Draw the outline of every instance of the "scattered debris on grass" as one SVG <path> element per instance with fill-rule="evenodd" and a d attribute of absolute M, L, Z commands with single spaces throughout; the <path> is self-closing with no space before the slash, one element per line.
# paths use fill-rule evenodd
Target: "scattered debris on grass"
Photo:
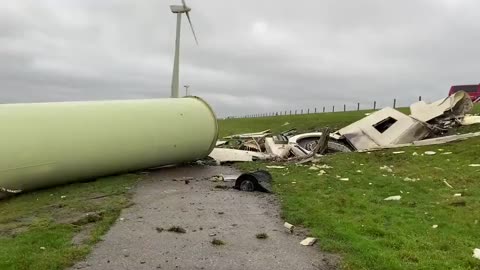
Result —
<path fill-rule="evenodd" d="M 256 238 L 259 239 L 267 239 L 268 237 L 269 236 L 265 233 L 258 233 L 260 234 L 256 234 Z"/>
<path fill-rule="evenodd" d="M 343 181 L 349 181 L 349 178 L 341 178 L 338 180 Z"/>
<path fill-rule="evenodd" d="M 317 239 L 312 237 L 308 237 L 306 238 L 300 242 L 301 245 L 306 246 L 312 246 L 317 240 Z"/>
<path fill-rule="evenodd" d="M 283 166 L 275 166 L 271 165 L 273 166 L 266 166 L 266 168 L 271 169 L 284 169 L 287 167 Z"/>
<path fill-rule="evenodd" d="M 405 177 L 403 180 L 407 182 L 415 182 L 420 180 L 420 178 L 415 178 Z"/>
<path fill-rule="evenodd" d="M 480 260 L 480 250 L 479 248 L 475 248 L 473 252 L 473 256 L 472 257 Z"/>
<path fill-rule="evenodd" d="M 480 167 L 480 164 L 470 164 L 467 166 L 472 167 Z"/>
<path fill-rule="evenodd" d="M 399 195 L 395 195 L 397 196 L 391 196 L 384 199 L 386 201 L 397 201 L 401 199 L 402 197 Z"/>
<path fill-rule="evenodd" d="M 212 245 L 218 246 L 225 245 L 225 242 L 221 240 L 214 238 L 211 242 Z"/>
<path fill-rule="evenodd" d="M 380 170 L 383 170 L 391 173 L 392 172 L 394 171 L 388 166 L 384 165 L 385 166 L 380 167 Z"/>
<path fill-rule="evenodd" d="M 287 222 L 286 223 L 285 221 L 284 226 L 290 233 L 293 233 L 293 231 L 295 227 L 295 226 Z"/>
<path fill-rule="evenodd" d="M 434 155 L 437 153 L 434 151 L 425 151 L 424 154 L 427 155 Z"/>
<path fill-rule="evenodd" d="M 453 188 L 453 186 L 451 186 L 444 178 L 443 183 L 450 188 Z"/>
<path fill-rule="evenodd" d="M 438 226 L 439 225 L 435 224 L 433 225 L 432 226 L 433 230 L 434 229 L 438 228 Z"/>
<path fill-rule="evenodd" d="M 463 195 L 460 193 L 456 193 L 452 196 L 456 197 L 460 197 Z"/>
<path fill-rule="evenodd" d="M 393 152 L 393 154 L 402 154 L 406 152 L 404 151 L 397 151 Z"/>
<path fill-rule="evenodd" d="M 178 233 L 186 233 L 186 230 L 184 228 L 177 226 L 173 226 L 171 227 L 166 231 Z"/>

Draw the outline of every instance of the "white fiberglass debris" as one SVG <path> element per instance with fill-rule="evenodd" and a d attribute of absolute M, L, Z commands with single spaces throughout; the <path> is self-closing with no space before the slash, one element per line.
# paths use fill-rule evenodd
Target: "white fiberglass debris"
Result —
<path fill-rule="evenodd" d="M 324 165 L 317 165 L 316 167 L 320 169 L 329 169 L 334 168 L 326 164 L 322 164 Z"/>
<path fill-rule="evenodd" d="M 374 184 L 370 182 L 369 185 L 373 185 Z"/>
<path fill-rule="evenodd" d="M 467 165 L 470 167 L 480 167 L 480 164 L 469 164 L 471 165 Z"/>
<path fill-rule="evenodd" d="M 475 248 L 474 251 L 473 257 L 477 259 L 480 259 L 480 249 L 479 248 Z"/>
<path fill-rule="evenodd" d="M 343 181 L 349 181 L 349 178 L 341 178 L 338 180 Z"/>
<path fill-rule="evenodd" d="M 283 166 L 266 166 L 266 168 L 273 169 L 284 169 L 287 167 Z"/>
<path fill-rule="evenodd" d="M 389 167 L 385 165 L 381 167 L 380 166 L 380 170 L 384 170 L 388 172 L 393 172 L 393 170 Z"/>
<path fill-rule="evenodd" d="M 42 246 L 42 247 L 39 248 L 42 250 L 46 250 L 46 248 Z"/>
<path fill-rule="evenodd" d="M 442 155 L 449 155 L 453 153 L 451 152 L 446 152 L 442 153 Z"/>
<path fill-rule="evenodd" d="M 456 193 L 452 196 L 456 197 L 460 197 L 463 195 L 460 193 Z"/>
<path fill-rule="evenodd" d="M 442 181 L 446 184 L 444 185 L 446 185 L 450 188 L 454 188 L 445 180 Z"/>
<path fill-rule="evenodd" d="M 409 182 L 415 182 L 421 179 L 417 178 L 412 178 L 406 177 L 405 176 L 404 181 Z"/>
<path fill-rule="evenodd" d="M 62 194 L 61 199 L 64 199 L 68 196 L 63 195 Z"/>
<path fill-rule="evenodd" d="M 413 156 L 417 156 L 419 154 L 417 152 L 413 152 L 412 154 Z"/>
<path fill-rule="evenodd" d="M 291 124 L 288 122 L 286 122 L 281 126 L 286 126 Z"/>
<path fill-rule="evenodd" d="M 397 152 L 393 152 L 393 154 L 402 154 L 406 152 L 404 151 L 395 151 Z"/>
<path fill-rule="evenodd" d="M 308 237 L 307 238 L 301 241 L 300 244 L 304 246 L 312 246 L 317 240 L 316 238 Z"/>
<path fill-rule="evenodd" d="M 355 172 L 359 173 L 362 173 L 362 170 L 358 170 Z"/>
<path fill-rule="evenodd" d="M 285 229 L 286 228 L 292 233 L 295 227 L 293 227 L 295 226 L 287 222 L 285 222 L 284 225 Z"/>
<path fill-rule="evenodd" d="M 315 166 L 312 166 L 308 169 L 311 170 L 319 170 L 319 168 Z"/>
<path fill-rule="evenodd" d="M 296 184 L 296 182 L 291 182 L 292 184 Z"/>
<path fill-rule="evenodd" d="M 436 224 L 434 225 L 432 225 L 433 230 L 434 229 L 438 228 L 438 225 Z"/>
<path fill-rule="evenodd" d="M 425 155 L 434 155 L 437 153 L 433 151 L 427 151 L 426 150 Z"/>
<path fill-rule="evenodd" d="M 326 174 L 326 171 L 324 170 L 320 170 L 318 174 L 320 176 Z"/>
<path fill-rule="evenodd" d="M 391 196 L 384 199 L 386 201 L 397 201 L 401 199 L 401 196 L 399 195 L 395 195 L 397 196 Z"/>

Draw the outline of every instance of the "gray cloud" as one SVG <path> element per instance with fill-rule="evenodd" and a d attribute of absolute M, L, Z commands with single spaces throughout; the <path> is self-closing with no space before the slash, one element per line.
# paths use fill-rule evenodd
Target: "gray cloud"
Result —
<path fill-rule="evenodd" d="M 321 0 L 277 1 L 272 0 L 252 1 L 190 0 L 192 16 L 201 45 L 196 47 L 185 19 L 182 26 L 181 85 L 190 83 L 193 94 L 206 98 L 221 116 L 277 111 L 347 104 L 351 109 L 358 101 L 365 107 L 375 100 L 382 106 L 390 105 L 395 96 L 402 105 L 407 105 L 420 95 L 431 100 L 445 96 L 451 84 L 478 83 L 480 31 L 478 17 L 480 2 L 473 0 L 421 0 L 387 1 L 380 0 L 346 1 Z M 175 17 L 170 11 L 168 5 L 177 3 L 160 1 L 96 0 L 20 0 L 3 2 L 0 12 L 0 103 L 19 102 L 142 98 L 169 97 L 175 30 Z"/>

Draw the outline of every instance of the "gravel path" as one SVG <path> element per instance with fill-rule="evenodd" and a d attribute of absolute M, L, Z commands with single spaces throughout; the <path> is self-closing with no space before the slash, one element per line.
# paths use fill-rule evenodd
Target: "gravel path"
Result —
<path fill-rule="evenodd" d="M 217 174 L 234 174 L 239 173 L 230 167 L 218 167 L 187 166 L 162 169 L 150 174 L 137 188 L 134 198 L 135 205 L 123 211 L 120 219 L 111 229 L 86 260 L 75 265 L 72 269 L 204 269 L 208 270 L 223 269 L 235 270 L 286 269 L 336 269 L 335 264 L 338 260 L 337 256 L 321 253 L 317 246 L 306 247 L 299 244 L 303 236 L 289 234 L 284 229 L 275 196 L 271 194 L 242 192 L 232 189 L 217 189 L 216 185 L 231 185 L 231 183 L 213 182 L 203 178 Z M 186 230 L 185 234 L 166 231 L 173 226 L 178 226 Z M 266 233 L 269 237 L 263 240 L 255 238 L 257 233 Z M 223 241 L 225 245 L 215 245 L 211 243 L 214 238 Z M 188 185 L 182 179 L 186 177 L 194 177 Z"/>

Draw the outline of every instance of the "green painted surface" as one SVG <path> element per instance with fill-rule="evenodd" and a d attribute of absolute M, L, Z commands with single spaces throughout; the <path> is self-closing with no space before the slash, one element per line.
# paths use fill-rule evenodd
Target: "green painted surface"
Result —
<path fill-rule="evenodd" d="M 216 118 L 212 110 L 203 100 L 196 98 L 82 102 L 15 104 L 0 105 L 0 188 L 19 190 L 28 190 L 91 178 L 147 168 L 196 160 L 207 156 L 214 147 L 218 131 Z"/>

